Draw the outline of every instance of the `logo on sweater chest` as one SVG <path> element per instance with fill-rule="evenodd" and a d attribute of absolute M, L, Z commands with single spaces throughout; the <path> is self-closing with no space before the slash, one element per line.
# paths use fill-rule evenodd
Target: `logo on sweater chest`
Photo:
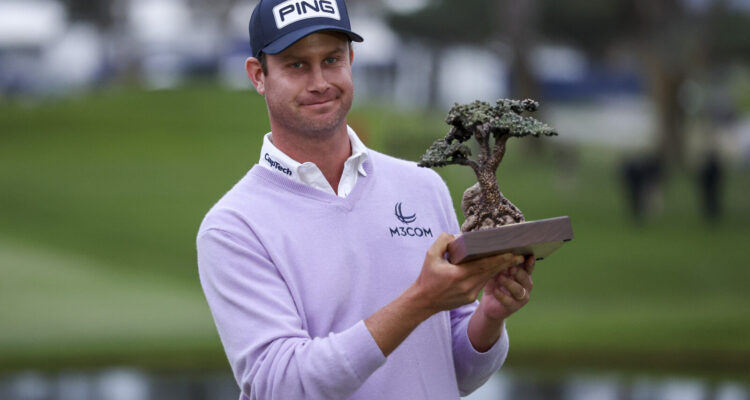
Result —
<path fill-rule="evenodd" d="M 417 217 L 416 213 L 405 213 L 403 210 L 402 203 L 400 202 L 395 204 L 394 209 L 394 213 L 397 220 L 405 225 L 403 226 L 389 227 L 390 235 L 392 237 L 433 237 L 432 229 L 423 227 L 413 226 L 409 225 L 417 221 Z"/>

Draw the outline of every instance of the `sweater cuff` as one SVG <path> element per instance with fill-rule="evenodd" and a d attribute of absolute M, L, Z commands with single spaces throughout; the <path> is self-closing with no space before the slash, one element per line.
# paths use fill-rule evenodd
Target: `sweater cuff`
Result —
<path fill-rule="evenodd" d="M 350 367 L 359 378 L 360 382 L 364 382 L 367 378 L 386 362 L 386 358 L 370 333 L 362 319 L 351 328 L 337 335 L 337 341 Z"/>
<path fill-rule="evenodd" d="M 474 348 L 468 336 L 468 322 L 461 330 L 461 338 L 456 345 L 457 355 L 460 359 L 460 364 L 477 367 L 484 366 L 494 369 L 499 368 L 504 362 L 508 352 L 509 346 L 509 340 L 505 324 L 503 326 L 500 338 L 496 341 L 490 349 L 484 352 L 480 352 Z"/>

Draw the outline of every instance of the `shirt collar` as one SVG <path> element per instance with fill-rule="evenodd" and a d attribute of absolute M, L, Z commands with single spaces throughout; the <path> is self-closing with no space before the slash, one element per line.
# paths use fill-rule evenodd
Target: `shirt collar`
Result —
<path fill-rule="evenodd" d="M 351 144 L 352 154 L 347 161 L 352 160 L 356 163 L 358 173 L 363 176 L 368 176 L 364 168 L 364 163 L 368 158 L 368 152 L 366 147 L 352 128 L 347 125 L 347 129 Z"/>
<path fill-rule="evenodd" d="M 263 142 L 260 154 L 259 164 L 273 171 L 284 175 L 293 180 L 302 183 L 310 182 L 309 173 L 321 173 L 315 164 L 311 162 L 300 163 L 288 156 L 274 145 L 271 140 L 272 132 L 269 132 L 264 135 Z M 355 171 L 360 175 L 367 176 L 364 166 L 364 162 L 369 158 L 368 150 L 364 144 L 353 129 L 347 125 L 347 131 L 350 141 L 352 153 L 350 157 L 346 160 L 346 164 L 354 163 L 351 171 Z M 348 172 L 349 168 L 345 168 L 344 173 Z"/>

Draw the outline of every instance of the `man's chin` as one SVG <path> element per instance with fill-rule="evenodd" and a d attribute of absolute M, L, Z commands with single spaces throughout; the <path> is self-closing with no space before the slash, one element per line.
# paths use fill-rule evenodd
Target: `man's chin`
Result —
<path fill-rule="evenodd" d="M 345 125 L 345 121 L 340 119 L 315 119 L 308 121 L 305 130 L 318 137 L 322 133 L 328 133 L 333 134 L 344 125 Z"/>
<path fill-rule="evenodd" d="M 340 109 L 334 108 L 329 109 L 309 110 L 314 112 L 308 112 L 306 118 L 304 118 L 306 126 L 311 130 L 318 131 L 338 128 L 343 123 L 345 123 L 345 117 L 346 113 L 342 113 Z"/>

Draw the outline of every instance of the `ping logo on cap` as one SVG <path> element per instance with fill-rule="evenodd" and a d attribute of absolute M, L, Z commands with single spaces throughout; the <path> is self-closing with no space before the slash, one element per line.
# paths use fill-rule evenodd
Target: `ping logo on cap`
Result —
<path fill-rule="evenodd" d="M 313 18 L 329 18 L 339 20 L 341 19 L 336 1 L 334 0 L 287 0 L 273 7 L 273 13 L 275 20 L 277 29 L 281 29 L 290 24 L 303 20 Z"/>

